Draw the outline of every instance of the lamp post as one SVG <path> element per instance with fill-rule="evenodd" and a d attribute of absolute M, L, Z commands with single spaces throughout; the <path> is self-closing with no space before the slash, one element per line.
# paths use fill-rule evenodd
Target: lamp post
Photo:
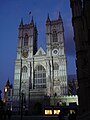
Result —
<path fill-rule="evenodd" d="M 19 111 L 21 114 L 21 86 L 22 82 L 21 84 L 22 76 L 22 57 L 21 59 L 21 63 L 20 76 L 20 81 L 19 94 Z"/>
<path fill-rule="evenodd" d="M 54 107 L 55 105 L 55 98 L 57 95 L 57 93 L 55 93 L 54 96 Z"/>
<path fill-rule="evenodd" d="M 21 96 L 22 94 L 21 99 L 22 97 L 21 102 L 21 120 L 22 120 L 23 116 L 23 98 L 24 94 L 22 90 Z"/>
<path fill-rule="evenodd" d="M 32 89 L 31 76 L 32 72 L 31 71 L 32 71 L 31 62 L 30 63 L 30 72 L 29 83 L 29 97 L 28 101 L 29 99 L 28 103 L 29 102 L 28 107 L 29 115 L 30 113 L 30 89 Z"/>

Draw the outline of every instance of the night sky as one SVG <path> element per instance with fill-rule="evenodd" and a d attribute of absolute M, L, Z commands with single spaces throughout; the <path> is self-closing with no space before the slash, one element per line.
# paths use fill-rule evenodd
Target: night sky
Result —
<path fill-rule="evenodd" d="M 69 0 L 0 0 L 0 88 L 2 91 L 3 93 L 3 89 L 9 77 L 10 82 L 13 84 L 14 78 L 14 67 L 16 58 L 16 54 L 18 42 L 18 28 L 22 17 L 25 24 L 26 23 L 30 23 L 31 19 L 32 15 L 33 16 L 35 23 L 36 21 L 38 32 L 38 49 L 42 44 L 43 49 L 46 50 L 46 44 L 45 46 L 46 40 L 46 26 L 45 26 L 48 13 L 49 13 L 50 19 L 53 20 L 54 20 L 58 18 L 59 11 L 60 11 L 63 21 L 64 26 L 65 42 L 65 49 L 67 57 L 68 63 L 68 74 L 76 74 L 75 59 L 75 46 L 73 38 L 73 37 L 72 18 L 70 4 Z M 29 13 L 31 10 L 31 15 L 29 15 Z"/>

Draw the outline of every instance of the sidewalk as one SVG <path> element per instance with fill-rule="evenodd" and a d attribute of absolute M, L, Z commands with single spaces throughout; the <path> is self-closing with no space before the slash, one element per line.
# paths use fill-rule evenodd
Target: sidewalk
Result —
<path fill-rule="evenodd" d="M 22 120 L 58 120 L 58 116 L 22 116 Z M 11 120 L 21 120 L 21 116 L 13 116 L 12 115 Z"/>

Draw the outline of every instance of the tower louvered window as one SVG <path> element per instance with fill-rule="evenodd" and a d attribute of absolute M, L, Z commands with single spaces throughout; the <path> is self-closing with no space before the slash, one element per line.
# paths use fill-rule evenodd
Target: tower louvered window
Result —
<path fill-rule="evenodd" d="M 53 36 L 52 36 L 53 38 L 53 42 L 58 42 L 57 35 L 57 34 L 56 30 L 53 30 Z"/>
<path fill-rule="evenodd" d="M 24 46 L 28 46 L 28 35 L 26 33 L 24 40 Z"/>

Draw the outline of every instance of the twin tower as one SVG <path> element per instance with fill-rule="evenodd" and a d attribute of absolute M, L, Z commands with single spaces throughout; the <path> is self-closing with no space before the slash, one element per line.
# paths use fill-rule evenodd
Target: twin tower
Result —
<path fill-rule="evenodd" d="M 57 96 L 62 96 L 67 95 L 68 90 L 67 89 L 67 68 L 65 51 L 64 46 L 64 31 L 63 22 L 60 14 L 60 12 L 57 20 L 50 20 L 49 14 L 46 21 L 46 50 L 45 52 L 41 46 L 38 50 L 37 46 L 38 38 L 38 33 L 36 25 L 34 23 L 33 16 L 31 22 L 28 24 L 24 24 L 22 19 L 19 27 L 18 42 L 17 53 L 17 57 L 15 63 L 14 83 L 14 91 L 13 95 L 14 103 L 14 109 L 20 110 L 19 109 L 20 97 L 22 92 L 23 92 L 25 101 L 25 106 L 28 110 L 29 108 L 29 104 L 33 103 L 32 104 L 33 107 L 37 101 L 44 105 L 46 104 L 45 101 L 43 101 L 44 96 L 50 97 Z"/>

